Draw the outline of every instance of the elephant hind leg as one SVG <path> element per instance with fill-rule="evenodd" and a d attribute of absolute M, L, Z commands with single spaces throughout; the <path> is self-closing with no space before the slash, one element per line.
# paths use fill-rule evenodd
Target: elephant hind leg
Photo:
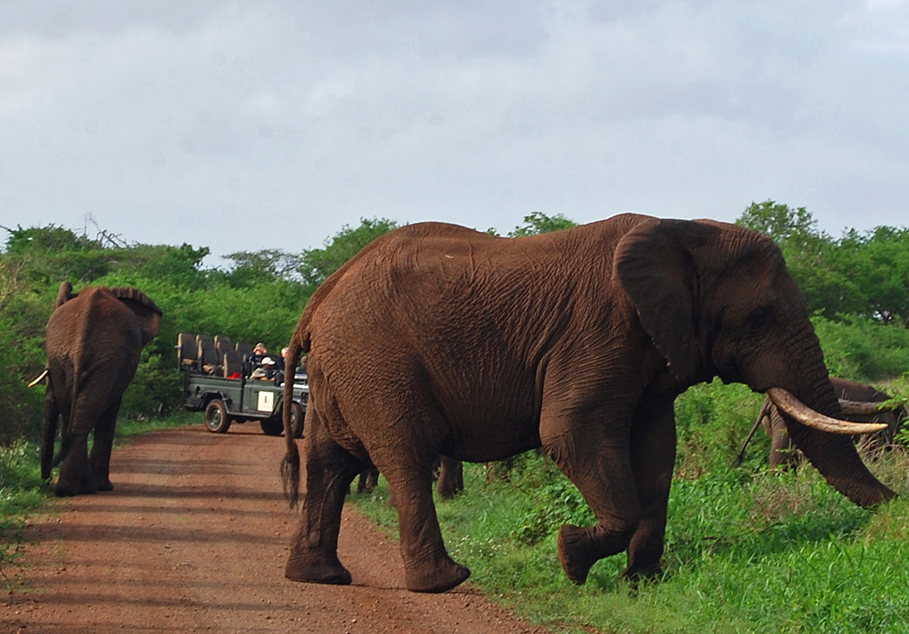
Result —
<path fill-rule="evenodd" d="M 98 491 L 110 491 L 114 489 L 109 477 L 111 455 L 117 418 L 120 406 L 119 400 L 108 408 L 99 418 L 95 428 L 93 445 L 89 460 L 91 467 L 93 480 Z"/>
<path fill-rule="evenodd" d="M 341 585 L 351 584 L 352 579 L 350 572 L 342 565 L 337 556 L 337 549 L 343 503 L 351 482 L 367 466 L 332 440 L 319 422 L 314 419 L 308 434 L 305 458 L 306 487 L 301 518 L 285 568 L 285 576 L 293 581 Z"/>
<path fill-rule="evenodd" d="M 55 486 L 55 495 L 59 497 L 66 497 L 84 494 L 92 494 L 98 491 L 88 460 L 87 436 L 74 436 L 69 439 L 70 447 L 63 460 L 57 482 Z"/>

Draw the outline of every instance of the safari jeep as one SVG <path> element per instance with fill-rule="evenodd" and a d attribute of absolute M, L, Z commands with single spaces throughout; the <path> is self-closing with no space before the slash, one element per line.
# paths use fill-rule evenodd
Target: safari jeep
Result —
<path fill-rule="evenodd" d="M 190 411 L 204 411 L 204 425 L 212 433 L 226 433 L 231 424 L 257 420 L 265 434 L 278 437 L 283 431 L 282 415 L 284 392 L 284 373 L 278 372 L 272 380 L 249 378 L 252 368 L 247 359 L 252 351 L 248 343 L 240 342 L 233 346 L 228 338 L 220 335 L 213 338 L 203 334 L 179 333 L 177 345 L 178 364 L 183 373 L 183 407 Z M 298 370 L 294 377 L 293 402 L 291 406 L 293 435 L 298 438 L 302 436 L 304 417 L 309 392 L 306 373 Z"/>

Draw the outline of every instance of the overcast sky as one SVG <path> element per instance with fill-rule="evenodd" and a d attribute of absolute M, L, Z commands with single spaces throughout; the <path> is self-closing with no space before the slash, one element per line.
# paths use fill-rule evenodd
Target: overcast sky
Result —
<path fill-rule="evenodd" d="M 106 1 L 0 0 L 0 226 L 56 224 L 95 235 L 96 225 L 134 243 L 209 246 L 214 254 L 273 248 L 294 252 L 323 245 L 325 239 L 363 218 L 383 217 L 406 223 L 435 219 L 508 232 L 535 210 L 585 223 L 629 210 L 664 217 L 735 220 L 752 201 L 772 200 L 809 209 L 823 229 L 838 237 L 843 229 L 909 224 L 909 3 L 902 0 L 529 2 L 355 1 Z"/>

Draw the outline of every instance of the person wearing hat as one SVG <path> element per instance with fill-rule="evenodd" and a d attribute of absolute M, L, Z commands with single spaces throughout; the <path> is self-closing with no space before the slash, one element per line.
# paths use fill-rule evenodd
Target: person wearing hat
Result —
<path fill-rule="evenodd" d="M 267 348 L 261 341 L 255 345 L 252 353 L 249 358 L 249 361 L 253 368 L 261 365 L 264 358 L 268 356 Z"/>
<path fill-rule="evenodd" d="M 270 357 L 267 356 L 262 359 L 262 365 L 254 370 L 250 375 L 250 379 L 270 380 L 274 378 L 275 372 L 275 361 Z"/>

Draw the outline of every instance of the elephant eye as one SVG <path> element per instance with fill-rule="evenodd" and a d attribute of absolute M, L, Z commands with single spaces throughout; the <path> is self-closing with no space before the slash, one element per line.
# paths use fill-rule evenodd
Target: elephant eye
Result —
<path fill-rule="evenodd" d="M 761 307 L 755 310 L 747 317 L 746 322 L 747 328 L 751 331 L 756 331 L 762 328 L 766 323 L 769 317 L 769 309 Z"/>

